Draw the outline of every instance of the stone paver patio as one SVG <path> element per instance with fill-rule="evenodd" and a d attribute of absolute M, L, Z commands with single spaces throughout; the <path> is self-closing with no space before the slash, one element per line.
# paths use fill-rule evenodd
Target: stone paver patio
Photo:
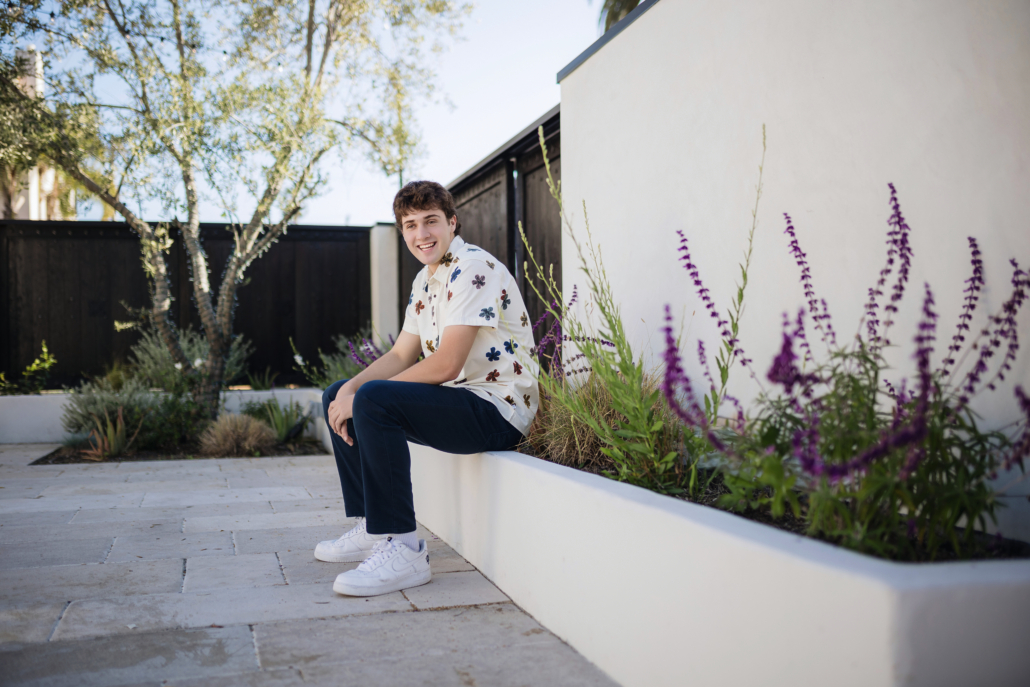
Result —
<path fill-rule="evenodd" d="M 56 445 L 0 445 L 0 685 L 246 685 L 250 686 L 323 685 L 614 685 L 608 677 L 516 606 L 470 564 L 420 524 L 418 535 L 428 541 L 434 578 L 430 584 L 403 592 L 364 599 L 339 596 L 331 590 L 336 575 L 357 565 L 316 562 L 311 551 L 319 540 L 336 537 L 351 524 L 344 513 L 333 458 L 328 456 L 29 466 Z"/>

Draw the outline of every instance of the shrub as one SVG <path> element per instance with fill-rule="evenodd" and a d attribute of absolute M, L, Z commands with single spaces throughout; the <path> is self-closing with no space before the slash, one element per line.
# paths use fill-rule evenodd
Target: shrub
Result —
<path fill-rule="evenodd" d="M 211 456 L 246 456 L 259 454 L 261 450 L 266 450 L 276 444 L 275 432 L 267 424 L 247 415 L 223 414 L 202 433 L 200 439 L 201 450 L 203 454 Z"/>
<path fill-rule="evenodd" d="M 297 401 L 292 401 L 284 406 L 280 405 L 277 399 L 273 398 L 263 402 L 250 401 L 244 404 L 240 413 L 268 423 L 276 433 L 278 443 L 292 442 L 300 438 L 308 425 L 312 422 L 312 418 Z"/>
<path fill-rule="evenodd" d="M 601 450 L 607 446 L 596 432 L 566 405 L 543 393 L 538 411 L 525 443 L 532 453 L 557 463 L 593 471 L 610 472 L 616 469 L 616 463 Z M 626 420 L 615 408 L 615 398 L 597 374 L 589 373 L 585 382 L 568 388 L 568 393 L 580 397 L 575 405 L 591 415 L 598 425 L 617 431 Z M 658 398 L 653 411 L 666 422 L 657 436 L 658 452 L 663 454 L 682 448 L 678 445 L 682 440 L 680 427 L 662 400 Z M 647 397 L 653 397 L 658 388 L 658 380 L 651 374 L 643 380 L 642 390 Z"/>
<path fill-rule="evenodd" d="M 183 392 L 189 389 L 188 381 L 173 359 L 171 354 L 157 331 L 152 328 L 145 328 L 140 339 L 131 349 L 131 363 L 136 375 L 146 382 L 149 386 L 160 388 L 170 392 Z M 227 385 L 244 374 L 246 367 L 246 360 L 253 351 L 253 345 L 242 336 L 237 336 L 232 341 L 225 366 L 223 382 Z M 204 335 L 188 328 L 180 333 L 181 344 L 186 357 L 191 360 L 206 360 L 209 350 L 209 345 Z"/>
<path fill-rule="evenodd" d="M 132 436 L 128 437 L 123 415 L 123 410 L 120 406 L 114 423 L 109 416 L 105 414 L 105 423 L 95 417 L 95 429 L 90 432 L 90 448 L 84 451 L 82 455 L 90 460 L 101 461 L 107 458 L 119 456 L 129 448 L 135 439 L 139 432 L 142 422 L 137 427 Z"/>
<path fill-rule="evenodd" d="M 7 380 L 4 373 L 0 371 L 0 395 L 39 394 L 46 386 L 51 369 L 57 362 L 56 358 L 49 352 L 44 339 L 41 344 L 41 355 L 34 360 L 22 373 L 20 381 Z"/>
<path fill-rule="evenodd" d="M 354 336 L 338 335 L 334 338 L 335 351 L 328 353 L 318 350 L 320 365 L 306 362 L 300 354 L 291 338 L 290 343 L 294 353 L 295 369 L 303 374 L 313 386 L 323 389 L 340 380 L 353 378 L 385 352 L 373 342 L 370 328 L 366 328 Z M 390 347 L 394 342 L 393 337 L 389 335 L 388 340 Z"/>
<path fill-rule="evenodd" d="M 96 418 L 116 415 L 121 408 L 126 425 L 140 427 L 136 441 L 137 448 L 158 450 L 172 449 L 195 438 L 205 423 L 203 409 L 186 394 L 176 394 L 152 391 L 139 378 L 130 377 L 116 390 L 111 380 L 107 378 L 85 383 L 72 390 L 62 418 L 62 427 L 72 435 L 86 435 L 96 427 Z"/>
<path fill-rule="evenodd" d="M 839 346 L 825 300 L 817 299 L 808 265 L 789 216 L 785 220 L 791 251 L 800 269 L 807 307 L 791 319 L 784 315 L 781 349 L 765 375 L 778 391 L 764 391 L 756 401 L 756 415 L 738 435 L 717 446 L 726 493 L 720 505 L 737 511 L 764 510 L 779 518 L 788 510 L 807 523 L 808 533 L 858 550 L 903 560 L 935 559 L 946 545 L 952 555 L 969 556 L 983 545 L 975 530 L 986 528 L 999 505 L 990 482 L 997 470 L 1022 464 L 1030 448 L 1030 403 L 1019 386 L 1015 391 L 1025 419 L 1007 432 L 982 430 L 968 403 L 979 393 L 993 390 L 1012 368 L 1018 347 L 1016 317 L 1030 287 L 1030 279 L 1013 259 L 1012 294 L 974 340 L 966 342 L 984 280 L 977 240 L 970 238 L 972 270 L 958 327 L 940 367 L 931 365 L 938 320 L 930 285 L 924 285 L 922 316 L 914 343 L 917 378 L 910 392 L 907 380 L 889 383 L 883 349 L 890 344 L 888 333 L 906 289 L 911 263 L 910 232 L 892 184 L 887 262 L 870 294 L 857 336 Z M 691 398 L 690 381 L 683 372 L 668 316 L 666 398 L 686 422 L 700 427 L 705 415 Z M 827 351 L 824 359 L 816 358 L 806 332 L 806 313 Z M 889 290 L 890 300 L 881 307 L 880 298 Z M 960 374 L 963 359 L 973 363 Z"/>

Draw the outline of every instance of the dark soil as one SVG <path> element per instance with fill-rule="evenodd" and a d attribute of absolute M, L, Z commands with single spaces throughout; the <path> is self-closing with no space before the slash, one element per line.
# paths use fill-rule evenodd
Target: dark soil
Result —
<path fill-rule="evenodd" d="M 199 447 L 186 445 L 177 447 L 174 452 L 149 450 L 145 451 L 131 451 L 120 456 L 100 461 L 96 461 L 85 457 L 82 449 L 78 447 L 64 446 L 34 461 L 31 465 L 64 464 L 86 463 L 90 464 L 120 462 L 179 460 L 219 458 L 230 457 L 276 457 L 300 455 L 317 455 L 325 453 L 324 447 L 316 440 L 307 440 L 299 442 L 279 444 L 264 452 L 255 455 L 243 456 L 206 456 L 199 453 Z"/>
<path fill-rule="evenodd" d="M 724 512 L 801 536 L 805 536 L 839 546 L 840 542 L 807 534 L 807 523 L 789 511 L 779 518 L 774 517 L 768 510 L 749 509 L 743 512 L 728 511 L 717 506 L 719 497 L 728 492 L 717 477 L 710 482 L 705 492 L 697 499 L 690 499 L 684 495 L 670 495 L 671 498 L 676 498 L 719 510 Z M 976 552 L 970 555 L 968 551 L 959 556 L 950 545 L 941 546 L 932 561 L 927 554 L 918 561 L 896 561 L 917 563 L 931 562 L 1016 559 L 1030 558 L 1030 543 L 998 537 L 982 533 L 976 533 Z M 589 466 L 568 466 L 586 472 L 608 478 L 603 468 L 596 464 Z M 960 540 L 964 533 L 963 528 L 956 528 Z M 884 558 L 873 553 L 865 553 L 874 557 Z"/>

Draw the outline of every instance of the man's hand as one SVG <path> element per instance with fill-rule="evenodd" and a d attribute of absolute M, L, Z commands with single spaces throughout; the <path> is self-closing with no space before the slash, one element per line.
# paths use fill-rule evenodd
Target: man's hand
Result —
<path fill-rule="evenodd" d="M 351 418 L 353 414 L 353 403 L 354 395 L 346 392 L 341 388 L 336 397 L 330 404 L 328 410 L 329 427 L 344 440 L 348 445 L 353 446 L 354 442 L 348 433 L 347 424 L 347 420 Z"/>

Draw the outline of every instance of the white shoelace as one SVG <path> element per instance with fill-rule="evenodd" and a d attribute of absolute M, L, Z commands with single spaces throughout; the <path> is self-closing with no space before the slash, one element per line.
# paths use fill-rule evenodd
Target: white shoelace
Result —
<path fill-rule="evenodd" d="M 336 543 L 342 543 L 343 541 L 359 534 L 364 534 L 366 531 L 366 520 L 362 517 L 353 528 L 342 535 L 336 541 Z"/>
<path fill-rule="evenodd" d="M 383 563 L 393 552 L 399 546 L 406 546 L 398 541 L 389 538 L 385 538 L 376 542 L 372 550 L 372 554 L 356 568 L 359 570 L 368 571 L 373 570 Z"/>

